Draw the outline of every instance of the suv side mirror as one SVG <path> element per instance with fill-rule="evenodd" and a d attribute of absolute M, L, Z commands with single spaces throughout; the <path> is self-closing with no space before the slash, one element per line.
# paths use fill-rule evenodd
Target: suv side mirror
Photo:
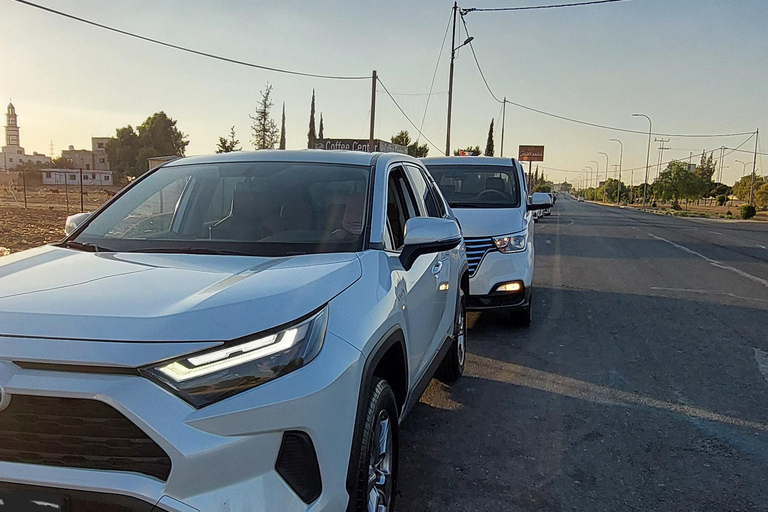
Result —
<path fill-rule="evenodd" d="M 64 232 L 65 236 L 68 236 L 76 230 L 80 226 L 90 217 L 91 213 L 78 213 L 67 217 L 65 223 Z"/>
<path fill-rule="evenodd" d="M 527 210 L 531 211 L 547 209 L 552 207 L 552 200 L 548 194 L 539 192 L 536 192 L 531 195 L 530 202 L 527 206 Z"/>
<path fill-rule="evenodd" d="M 400 256 L 401 263 L 406 270 L 410 269 L 417 258 L 422 255 L 453 249 L 461 243 L 462 237 L 458 224 L 454 220 L 430 217 L 415 217 L 406 221 L 404 246 Z"/>

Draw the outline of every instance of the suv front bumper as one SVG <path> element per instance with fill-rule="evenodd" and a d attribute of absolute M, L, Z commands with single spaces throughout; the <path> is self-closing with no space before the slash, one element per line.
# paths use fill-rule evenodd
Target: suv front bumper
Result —
<path fill-rule="evenodd" d="M 171 469 L 166 480 L 136 472 L 86 469 L 58 462 L 54 465 L 12 462 L 7 458 L 0 460 L 0 488 L 7 490 L 42 489 L 49 493 L 67 496 L 71 500 L 73 512 L 84 509 L 95 499 L 104 505 L 95 509 L 102 511 L 133 510 L 119 504 L 130 502 L 147 505 L 136 509 L 175 512 L 250 510 L 332 511 L 345 510 L 348 499 L 346 481 L 363 365 L 359 351 L 328 331 L 322 349 L 314 361 L 292 373 L 199 410 L 147 379 L 134 375 L 40 369 L 47 363 L 38 359 L 37 369 L 24 369 L 11 361 L 24 361 L 24 343 L 47 344 L 51 355 L 82 341 L 1 339 L 0 350 L 0 389 L 11 397 L 25 395 L 99 401 L 108 404 L 140 429 L 166 453 L 171 461 Z M 322 490 L 319 497 L 307 505 L 275 469 L 284 434 L 288 431 L 304 432 L 312 440 L 321 478 Z M 117 345 L 109 342 L 90 342 L 98 354 L 109 353 Z"/>
<path fill-rule="evenodd" d="M 472 310 L 493 309 L 523 309 L 529 304 L 534 270 L 534 255 L 530 242 L 527 250 L 516 253 L 505 254 L 495 250 L 488 251 L 484 256 L 474 274 L 469 279 L 469 295 L 467 299 L 467 307 Z M 520 282 L 523 288 L 522 292 L 495 292 L 500 283 Z"/>

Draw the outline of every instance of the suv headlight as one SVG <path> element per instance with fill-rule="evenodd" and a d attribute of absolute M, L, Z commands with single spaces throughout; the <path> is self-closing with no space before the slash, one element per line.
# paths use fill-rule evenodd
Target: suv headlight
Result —
<path fill-rule="evenodd" d="M 527 241 L 527 230 L 521 232 L 497 237 L 493 237 L 494 244 L 499 251 L 503 253 L 511 253 L 524 251 L 526 249 Z"/>
<path fill-rule="evenodd" d="M 317 355 L 324 341 L 327 323 L 327 307 L 289 326 L 239 339 L 207 351 L 141 369 L 141 374 L 165 386 L 196 408 L 201 408 L 289 373 L 307 364 Z"/>

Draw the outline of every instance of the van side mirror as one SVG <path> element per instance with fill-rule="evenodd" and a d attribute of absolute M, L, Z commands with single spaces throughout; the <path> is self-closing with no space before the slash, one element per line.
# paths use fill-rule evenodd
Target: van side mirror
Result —
<path fill-rule="evenodd" d="M 406 270 L 410 269 L 415 261 L 419 256 L 453 249 L 461 243 L 462 238 L 459 226 L 454 220 L 430 217 L 415 217 L 406 221 L 404 246 L 400 256 L 401 263 Z"/>
<path fill-rule="evenodd" d="M 65 223 L 64 232 L 65 236 L 69 236 L 72 233 L 86 221 L 90 217 L 91 213 L 78 213 L 67 217 Z"/>

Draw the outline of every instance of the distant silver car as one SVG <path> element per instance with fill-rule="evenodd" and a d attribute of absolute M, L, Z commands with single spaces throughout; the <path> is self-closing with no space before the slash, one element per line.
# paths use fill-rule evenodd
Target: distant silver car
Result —
<path fill-rule="evenodd" d="M 580 196 L 577 200 L 577 202 L 584 202 L 584 197 L 582 197 Z"/>

